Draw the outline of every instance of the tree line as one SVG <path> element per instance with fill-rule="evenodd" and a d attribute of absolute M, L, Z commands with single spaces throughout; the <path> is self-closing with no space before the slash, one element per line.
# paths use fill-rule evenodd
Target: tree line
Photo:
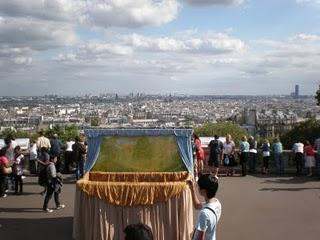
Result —
<path fill-rule="evenodd" d="M 52 128 L 50 128 L 42 129 L 44 133 L 48 138 L 52 138 L 54 134 L 57 134 L 59 138 L 63 141 L 67 141 L 69 139 L 74 139 L 75 137 L 80 135 L 80 131 L 78 127 L 76 125 L 64 126 L 56 125 Z M 3 130 L 0 135 L 1 138 L 11 137 L 18 138 L 29 138 L 32 142 L 32 140 L 36 140 L 39 136 L 39 132 L 30 132 L 21 130 L 17 130 L 9 128 Z"/>
<path fill-rule="evenodd" d="M 279 136 L 282 143 L 285 149 L 291 149 L 293 144 L 298 141 L 304 142 L 307 140 L 313 143 L 315 139 L 320 138 L 320 121 L 315 119 L 311 119 L 297 125 L 291 130 Z M 230 133 L 235 143 L 238 145 L 243 135 L 248 135 L 248 133 L 238 125 L 231 123 L 208 123 L 201 126 L 194 128 L 194 132 L 201 137 L 205 137 L 217 135 L 223 137 Z M 52 128 L 43 129 L 46 136 L 50 138 L 56 133 L 62 141 L 66 141 L 71 138 L 73 139 L 81 133 L 78 127 L 74 125 L 66 126 L 61 126 L 57 125 Z M 31 132 L 20 130 L 4 129 L 0 135 L 1 138 L 5 138 L 9 136 L 12 136 L 16 138 L 28 138 L 32 141 L 37 139 L 39 135 L 38 132 Z M 262 143 L 263 139 L 257 138 L 258 142 Z M 273 141 L 270 137 L 269 141 Z"/>

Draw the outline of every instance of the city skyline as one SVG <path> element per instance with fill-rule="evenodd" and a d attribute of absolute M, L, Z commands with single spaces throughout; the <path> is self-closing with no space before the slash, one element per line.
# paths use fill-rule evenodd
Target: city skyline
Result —
<path fill-rule="evenodd" d="M 281 1 L 229 0 L 140 0 L 136 1 L 96 0 L 43 0 L 2 0 L 0 4 L 0 96 L 36 96 L 48 94 L 75 95 L 110 93 L 124 94 L 141 92 L 149 94 L 165 94 L 170 93 L 196 95 L 275 95 L 290 94 L 295 85 L 300 85 L 300 95 L 314 95 L 320 81 L 320 4 L 318 0 L 285 0 Z"/>

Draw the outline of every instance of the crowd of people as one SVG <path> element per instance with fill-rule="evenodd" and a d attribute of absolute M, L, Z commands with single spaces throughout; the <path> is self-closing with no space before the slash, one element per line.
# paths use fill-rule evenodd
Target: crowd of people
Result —
<path fill-rule="evenodd" d="M 29 165 L 38 176 L 38 184 L 43 187 L 43 191 L 40 192 L 41 195 L 45 195 L 43 206 L 43 210 L 47 212 L 52 212 L 53 210 L 48 208 L 48 204 L 53 195 L 57 209 L 65 208 L 65 205 L 60 203 L 59 196 L 61 192 L 62 182 L 61 172 L 70 173 L 75 166 L 76 178 L 79 179 L 84 175 L 84 163 L 86 159 L 86 153 L 87 149 L 84 136 L 80 135 L 74 139 L 68 139 L 64 144 L 59 138 L 57 134 L 54 134 L 51 139 L 50 139 L 45 136 L 43 131 L 40 131 L 37 139 L 33 141 L 29 150 Z M 14 190 L 14 194 L 23 194 L 23 187 L 25 156 L 21 151 L 21 147 L 18 145 L 13 137 L 9 136 L 4 140 L 5 146 L 0 151 L 0 198 L 5 198 L 10 190 Z M 64 164 L 62 164 L 61 155 L 64 154 Z"/>
<path fill-rule="evenodd" d="M 225 141 L 221 141 L 217 134 L 208 144 L 208 153 L 203 149 L 201 141 L 198 135 L 194 134 L 194 148 L 196 179 L 188 182 L 191 192 L 194 208 L 200 210 L 193 234 L 191 239 L 195 240 L 204 239 L 216 239 L 216 228 L 222 212 L 221 204 L 217 198 L 219 168 L 223 166 L 226 176 L 233 176 L 235 167 L 238 159 L 241 167 L 241 175 L 254 174 L 257 172 L 258 152 L 262 154 L 261 174 L 269 174 L 270 162 L 271 156 L 274 161 L 277 173 L 281 175 L 285 173 L 285 167 L 283 155 L 283 146 L 279 139 L 275 138 L 271 144 L 266 138 L 259 146 L 256 140 L 253 136 L 243 136 L 240 142 L 238 150 L 230 134 L 226 135 Z M 60 203 L 60 195 L 62 184 L 61 172 L 63 166 L 63 172 L 68 173 L 72 170 L 72 166 L 76 163 L 76 179 L 81 178 L 84 172 L 84 164 L 86 157 L 86 145 L 83 137 L 76 137 L 74 141 L 70 139 L 64 143 L 60 141 L 57 134 L 53 135 L 52 139 L 48 139 L 43 132 L 39 132 L 39 136 L 37 140 L 32 142 L 30 149 L 30 163 L 38 174 L 39 178 L 39 184 L 44 187 L 41 194 L 45 195 L 43 206 L 43 211 L 48 212 L 54 211 L 48 207 L 48 203 L 53 196 L 57 210 L 65 207 L 65 205 Z M 1 168 L 0 179 L 0 197 L 6 197 L 6 192 L 8 189 L 8 179 L 14 183 L 14 194 L 23 194 L 23 165 L 25 157 L 21 151 L 21 147 L 16 144 L 14 138 L 5 138 L 5 146 L 0 151 L 0 164 Z M 320 138 L 315 141 L 313 145 L 307 140 L 305 143 L 297 142 L 293 144 L 292 151 L 296 167 L 296 175 L 301 176 L 305 168 L 307 171 L 307 176 L 313 176 L 315 167 L 320 177 Z M 133 240 L 138 239 L 153 240 L 153 235 L 150 227 L 141 223 L 126 226 L 124 230 L 126 240 Z M 206 202 L 201 203 L 198 198 L 197 190 Z M 204 169 L 207 165 L 210 172 L 204 175 Z M 64 164 L 61 163 L 61 157 L 64 153 Z"/>
<path fill-rule="evenodd" d="M 273 159 L 277 174 L 282 175 L 285 173 L 285 167 L 284 150 L 281 142 L 279 138 L 275 138 L 271 144 L 269 142 L 267 138 L 263 140 L 259 147 L 256 139 L 252 136 L 242 136 L 238 150 L 230 134 L 225 137 L 225 141 L 221 141 L 217 135 L 214 136 L 214 139 L 209 142 L 208 147 L 207 156 L 205 156 L 206 151 L 203 149 L 201 141 L 198 135 L 194 134 L 194 155 L 196 159 L 195 164 L 195 176 L 199 176 L 203 172 L 204 166 L 208 166 L 211 173 L 217 178 L 220 166 L 224 167 L 225 174 L 228 176 L 233 176 L 234 172 L 234 167 L 239 163 L 241 167 L 241 175 L 244 176 L 257 173 L 258 153 L 262 154 L 261 174 L 268 174 L 270 169 L 270 161 Z M 296 167 L 296 176 L 301 176 L 306 169 L 307 171 L 307 176 L 311 176 L 316 173 L 320 177 L 320 138 L 315 141 L 313 145 L 307 140 L 304 144 L 300 142 L 295 143 L 292 148 L 292 154 Z"/>
<path fill-rule="evenodd" d="M 271 155 L 275 163 L 277 174 L 281 175 L 285 173 L 285 164 L 283 154 L 284 152 L 282 144 L 279 138 L 275 138 L 271 144 L 265 138 L 259 147 L 253 136 L 243 136 L 239 144 L 238 151 L 234 142 L 229 134 L 225 138 L 225 142 L 219 141 L 219 136 L 215 135 L 213 140 L 208 143 L 208 157 L 205 156 L 206 151 L 202 148 L 202 144 L 198 135 L 194 134 L 194 143 L 195 171 L 196 181 L 190 181 L 190 186 L 194 207 L 199 210 L 198 218 L 192 238 L 192 240 L 209 239 L 216 239 L 216 228 L 221 215 L 221 205 L 219 201 L 215 196 L 218 188 L 218 174 L 220 166 L 223 165 L 226 175 L 233 176 L 234 172 L 234 166 L 236 166 L 236 158 L 238 154 L 241 170 L 241 175 L 245 177 L 248 173 L 255 174 L 257 167 L 258 152 L 261 152 L 262 157 L 261 174 L 269 174 Z M 320 138 L 315 141 L 313 145 L 307 140 L 304 145 L 301 141 L 294 143 L 291 150 L 296 168 L 296 176 L 301 176 L 305 168 L 307 171 L 307 176 L 312 176 L 316 168 L 317 174 L 320 178 Z M 198 188 L 200 195 L 204 197 L 206 203 L 200 203 L 195 192 L 196 186 L 197 181 Z M 203 171 L 206 164 L 210 172 L 205 175 Z"/>

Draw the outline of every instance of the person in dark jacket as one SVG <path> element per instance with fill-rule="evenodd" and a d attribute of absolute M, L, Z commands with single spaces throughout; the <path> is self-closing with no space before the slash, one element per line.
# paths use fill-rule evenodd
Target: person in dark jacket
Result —
<path fill-rule="evenodd" d="M 61 164 L 60 157 L 62 150 L 62 149 L 64 146 L 58 137 L 58 135 L 56 134 L 54 134 L 52 140 L 50 142 L 51 146 L 50 151 L 50 156 L 57 158 L 56 165 L 57 172 L 60 172 L 61 170 Z"/>
<path fill-rule="evenodd" d="M 257 142 L 254 138 L 253 136 L 250 136 L 248 140 L 249 146 L 249 171 L 251 174 L 255 174 L 256 170 L 256 166 L 257 152 Z"/>
<path fill-rule="evenodd" d="M 75 139 L 75 144 L 72 145 L 73 155 L 74 162 L 76 163 L 76 177 L 77 181 L 79 179 L 83 176 L 84 172 L 84 164 L 86 157 L 86 147 L 83 140 L 78 135 Z"/>
<path fill-rule="evenodd" d="M 211 140 L 208 146 L 209 150 L 209 157 L 208 164 L 210 168 L 210 170 L 217 179 L 218 177 L 218 173 L 220 164 L 222 157 L 223 149 L 223 145 L 221 141 L 220 142 L 219 137 L 218 135 L 214 135 L 214 140 Z"/>
<path fill-rule="evenodd" d="M 39 151 L 39 156 L 38 160 L 39 166 L 38 170 L 39 170 L 38 178 L 38 182 L 40 186 L 44 187 L 43 191 L 40 192 L 41 195 L 44 195 L 46 191 L 46 178 L 47 176 L 46 171 L 47 171 L 46 169 L 50 162 L 50 157 L 48 151 L 49 150 L 45 147 L 42 147 L 40 153 Z"/>

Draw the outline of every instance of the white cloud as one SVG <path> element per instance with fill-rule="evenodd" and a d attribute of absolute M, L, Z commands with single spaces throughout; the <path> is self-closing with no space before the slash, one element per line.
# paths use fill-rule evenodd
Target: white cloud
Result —
<path fill-rule="evenodd" d="M 295 1 L 299 4 L 307 5 L 320 6 L 320 0 L 297 0 Z"/>
<path fill-rule="evenodd" d="M 8 48 L 8 47 L 6 48 L 2 47 L 4 48 L 0 48 L 0 57 L 5 57 L 15 55 L 15 56 L 23 54 L 25 54 L 31 51 L 31 49 L 27 48 Z"/>
<path fill-rule="evenodd" d="M 91 54 L 102 55 L 106 54 L 123 55 L 128 55 L 132 54 L 132 48 L 130 47 L 119 44 L 107 43 L 88 43 L 88 44 L 81 46 L 80 49 L 85 51 L 86 52 Z"/>
<path fill-rule="evenodd" d="M 262 75 L 279 74 L 286 72 L 288 76 L 293 72 L 300 71 L 300 74 L 314 71 L 320 68 L 320 40 L 319 36 L 302 33 L 282 41 L 276 41 L 268 39 L 263 39 L 250 42 L 250 49 L 246 58 L 246 59 L 239 64 L 239 70 L 250 76 Z M 295 79 L 294 75 L 290 76 Z"/>
<path fill-rule="evenodd" d="M 13 47 L 13 48 L 8 47 L 0 46 L 0 71 L 2 65 L 3 69 L 4 70 L 8 70 L 8 68 L 12 67 L 11 63 L 19 65 L 29 65 L 32 63 L 32 59 L 31 54 L 32 50 L 28 48 L 17 48 Z"/>
<path fill-rule="evenodd" d="M 302 41 L 320 41 L 320 35 L 310 34 L 300 33 L 302 34 L 299 34 L 295 36 L 292 38 L 291 39 L 291 40 L 296 41 L 296 40 L 299 41 L 299 40 Z"/>
<path fill-rule="evenodd" d="M 57 22 L 51 22 L 35 20 L 27 18 L 3 18 L 0 22 L 0 47 L 3 46 L 16 47 L 20 48 L 27 47 L 31 49 L 41 50 L 45 50 L 51 48 L 66 46 L 75 43 L 76 39 L 76 35 L 73 31 L 73 27 L 70 25 Z"/>
<path fill-rule="evenodd" d="M 127 61 L 128 66 L 141 68 L 142 66 L 148 68 L 152 65 L 157 67 L 163 71 L 166 69 L 176 71 L 180 69 L 175 62 L 187 61 L 192 63 L 193 66 L 200 66 L 201 64 L 214 65 L 227 65 L 236 61 L 232 56 L 234 55 L 241 54 L 246 51 L 246 46 L 241 40 L 227 35 L 223 33 L 216 33 L 200 34 L 195 32 L 191 34 L 184 35 L 180 33 L 176 35 L 164 37 L 153 37 L 136 34 L 126 35 L 118 35 L 110 41 L 93 41 L 83 44 L 81 44 L 72 51 L 62 53 L 53 59 L 68 64 L 75 64 L 91 66 L 95 64 L 101 65 L 110 64 L 111 59 L 117 61 L 120 59 Z"/>
<path fill-rule="evenodd" d="M 182 0 L 190 4 L 198 6 L 216 5 L 234 5 L 236 6 L 241 4 L 245 2 L 245 0 Z"/>
<path fill-rule="evenodd" d="M 125 44 L 132 46 L 136 49 L 138 50 L 149 51 L 180 51 L 187 50 L 188 48 L 184 42 L 170 37 L 157 38 L 149 37 L 141 35 L 135 34 L 134 34 L 124 37 L 125 40 L 124 43 Z"/>
<path fill-rule="evenodd" d="M 80 0 L 0 0 L 0 14 L 5 16 L 18 17 L 31 17 L 46 20 L 60 20 L 58 21 L 74 20 L 83 14 L 86 5 L 84 0 Z"/>
<path fill-rule="evenodd" d="M 79 45 L 75 51 L 71 53 L 70 52 L 66 53 L 61 53 L 57 56 L 53 58 L 53 60 L 70 64 L 75 64 L 91 66 L 95 64 L 105 64 L 106 59 L 108 62 L 118 56 L 119 57 L 125 57 L 132 54 L 133 50 L 131 47 L 114 43 L 90 42 L 85 44 Z"/>
<path fill-rule="evenodd" d="M 135 34 L 129 35 L 118 35 L 109 41 L 91 42 L 79 45 L 75 50 L 62 53 L 54 58 L 56 64 L 63 65 L 65 69 L 71 68 L 77 71 L 81 69 L 82 76 L 103 76 L 110 81 L 112 75 L 117 75 L 119 80 L 128 75 L 133 84 L 125 83 L 129 86 L 137 85 L 138 79 L 153 79 L 157 76 L 159 78 L 166 78 L 166 81 L 183 82 L 185 74 L 192 74 L 214 72 L 215 76 L 224 72 L 230 72 L 230 67 L 233 68 L 239 61 L 240 56 L 246 51 L 245 44 L 240 40 L 231 36 L 219 33 L 210 33 L 202 34 L 195 31 L 191 33 L 188 30 L 189 34 L 184 34 L 180 33 L 165 37 L 153 37 Z"/>
<path fill-rule="evenodd" d="M 13 58 L 13 62 L 17 64 L 20 64 L 27 65 L 31 64 L 32 60 L 32 58 L 30 57 L 15 57 L 17 58 Z"/>
<path fill-rule="evenodd" d="M 199 36 L 188 35 L 182 38 L 166 37 L 162 37 L 158 38 L 154 37 L 149 37 L 136 34 L 133 34 L 124 38 L 126 44 L 133 47 L 138 50 L 146 51 L 175 52 L 184 52 L 208 54 L 219 54 L 237 52 L 242 52 L 245 48 L 245 44 L 239 39 L 237 39 L 223 33 L 217 33 L 204 36 Z"/>
<path fill-rule="evenodd" d="M 176 0 L 138 0 L 134 1 L 126 0 L 104 0 L 106 1 L 98 0 L 88 0 L 87 3 L 87 16 L 90 22 L 97 26 L 106 27 L 116 26 L 121 27 L 138 27 L 151 25 L 152 26 L 159 26 L 167 23 L 175 19 L 178 13 L 179 5 Z"/>
<path fill-rule="evenodd" d="M 36 19 L 59 21 L 65 21 L 76 24 L 83 23 L 89 24 L 89 25 L 107 28 L 116 26 L 129 28 L 133 27 L 152 26 L 159 26 L 167 23 L 176 18 L 179 8 L 179 3 L 175 0 L 138 0 L 134 1 L 130 0 L 0 0 L 0 15 L 12 17 L 30 17 Z"/>
<path fill-rule="evenodd" d="M 53 49 L 69 46 L 75 43 L 77 39 L 72 25 L 66 23 L 41 20 L 37 20 L 30 18 L 24 18 L 2 17 L 0 20 L 0 71 L 8 72 L 16 71 L 17 64 L 22 67 L 33 64 L 34 54 Z"/>
<path fill-rule="evenodd" d="M 70 62 L 75 61 L 77 56 L 74 54 L 70 53 L 64 54 L 60 53 L 57 57 L 53 58 L 53 60 L 65 62 L 63 61 L 67 61 Z"/>

